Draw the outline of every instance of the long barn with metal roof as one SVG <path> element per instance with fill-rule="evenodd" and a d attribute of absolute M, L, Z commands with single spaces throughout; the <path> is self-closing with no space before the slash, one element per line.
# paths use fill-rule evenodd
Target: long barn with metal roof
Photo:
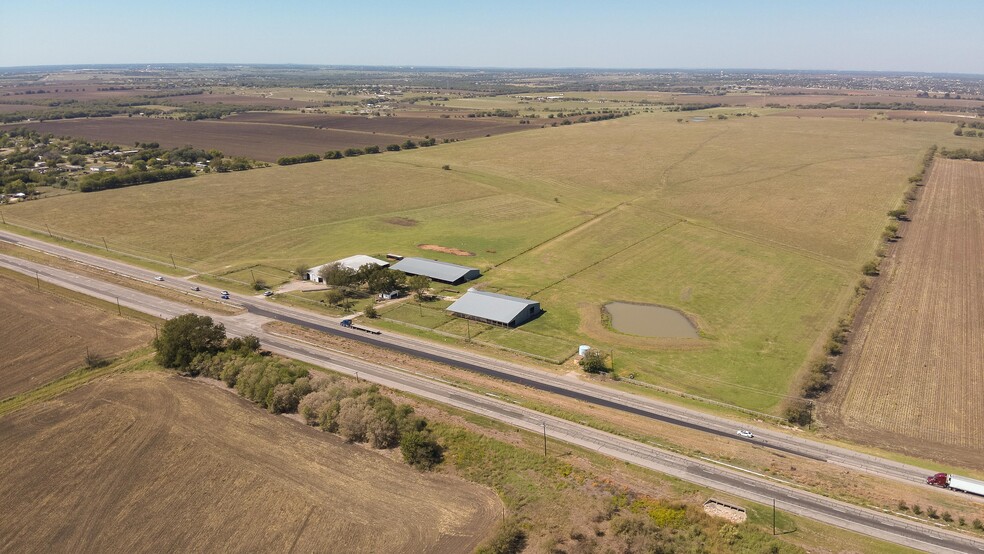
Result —
<path fill-rule="evenodd" d="M 540 315 L 542 311 L 539 302 L 511 296 L 471 289 L 448 307 L 447 311 L 455 315 L 496 325 L 515 327 L 524 323 Z"/>
<path fill-rule="evenodd" d="M 455 285 L 481 277 L 480 269 L 430 259 L 407 257 L 393 265 L 390 269 L 401 271 L 409 275 L 423 275 L 433 280 Z"/>

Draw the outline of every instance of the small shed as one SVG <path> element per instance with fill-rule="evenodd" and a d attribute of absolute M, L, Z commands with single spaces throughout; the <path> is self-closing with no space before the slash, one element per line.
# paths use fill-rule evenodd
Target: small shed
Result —
<path fill-rule="evenodd" d="M 409 275 L 422 275 L 434 280 L 455 285 L 481 277 L 480 269 L 430 259 L 407 257 L 392 265 L 392 269 L 401 271 Z"/>
<path fill-rule="evenodd" d="M 490 324 L 511 327 L 516 327 L 540 315 L 542 311 L 539 302 L 531 300 L 500 294 L 471 289 L 455 302 L 448 307 L 447 311 L 457 316 L 471 319 Z"/>

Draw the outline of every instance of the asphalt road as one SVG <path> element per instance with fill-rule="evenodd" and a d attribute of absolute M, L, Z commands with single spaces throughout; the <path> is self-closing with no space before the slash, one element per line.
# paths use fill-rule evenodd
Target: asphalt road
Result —
<path fill-rule="evenodd" d="M 780 430 L 774 427 L 760 426 L 694 410 L 649 397 L 619 391 L 600 384 L 567 378 L 531 367 L 504 361 L 448 346 L 390 332 L 375 335 L 343 328 L 338 324 L 341 318 L 330 318 L 255 297 L 232 295 L 231 304 L 243 307 L 254 315 L 284 321 L 380 346 L 519 384 L 705 433 L 714 437 L 745 441 L 761 447 L 814 460 L 819 460 L 898 481 L 925 485 L 925 477 L 933 471 L 858 452 Z M 77 261 L 135 279 L 152 282 L 156 274 L 148 270 L 117 261 L 6 232 L 0 230 L 0 239 Z M 194 285 L 202 289 L 196 294 L 217 301 L 219 289 L 173 277 L 166 277 L 164 282 L 156 284 L 188 293 Z M 750 429 L 755 435 L 755 439 L 744 439 L 735 434 L 738 428 Z M 984 503 L 984 498 L 971 497 Z"/>
<path fill-rule="evenodd" d="M 439 381 L 302 344 L 266 333 L 261 327 L 271 315 L 281 319 L 292 316 L 307 327 L 309 314 L 294 316 L 283 313 L 283 306 L 253 306 L 260 299 L 237 297 L 241 302 L 255 312 L 238 316 L 212 316 L 224 323 L 232 334 L 254 334 L 261 338 L 265 347 L 282 354 L 398 389 L 403 390 L 491 417 L 534 432 L 545 430 L 550 437 L 594 449 L 627 461 L 747 499 L 768 503 L 775 499 L 780 509 L 895 542 L 934 552 L 978 552 L 984 550 L 984 542 L 922 524 L 907 522 L 895 517 L 837 502 L 790 487 L 769 478 L 707 462 L 692 459 L 566 421 L 554 418 L 499 400 L 461 390 Z M 166 318 L 191 311 L 188 306 L 61 270 L 1 255 L 0 265 L 110 301 L 118 300 L 124 306 Z M 121 264 L 113 270 L 119 272 L 149 272 Z M 103 265 L 102 258 L 94 257 L 88 263 Z M 539 379 L 531 379 L 529 386 L 542 387 Z M 371 337 L 358 331 L 342 331 L 357 336 Z M 324 326 L 334 332 L 342 327 Z M 165 282 L 173 283 L 179 280 L 168 277 Z M 461 360 L 452 359 L 458 367 Z M 535 374 L 542 372 L 527 368 Z"/>

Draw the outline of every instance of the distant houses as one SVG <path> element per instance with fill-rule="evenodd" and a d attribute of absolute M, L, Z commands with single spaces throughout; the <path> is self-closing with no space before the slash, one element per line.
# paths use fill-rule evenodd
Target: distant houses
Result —
<path fill-rule="evenodd" d="M 479 278 L 481 274 L 480 269 L 430 259 L 407 257 L 393 265 L 392 269 L 401 271 L 409 275 L 423 275 L 435 281 L 456 285 Z"/>
<path fill-rule="evenodd" d="M 471 289 L 447 308 L 448 312 L 454 315 L 471 319 L 485 323 L 510 327 L 515 327 L 539 316 L 542 312 L 539 302 L 531 300 L 500 294 Z"/>

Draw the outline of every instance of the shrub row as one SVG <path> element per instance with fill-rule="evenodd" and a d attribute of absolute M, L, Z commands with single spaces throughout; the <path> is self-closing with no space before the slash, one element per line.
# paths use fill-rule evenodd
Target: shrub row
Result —
<path fill-rule="evenodd" d="M 386 449 L 399 446 L 406 463 L 421 469 L 428 469 L 441 462 L 443 456 L 441 447 L 430 433 L 425 419 L 415 416 L 411 406 L 403 404 L 398 405 L 382 394 L 376 385 L 353 384 L 337 376 L 309 375 L 307 370 L 288 360 L 263 355 L 231 344 L 226 350 L 215 354 L 203 353 L 196 356 L 187 369 L 189 373 L 221 380 L 244 397 L 262 406 L 272 413 L 300 412 L 307 424 L 341 436 L 349 442 L 369 443 L 373 448 Z"/>

